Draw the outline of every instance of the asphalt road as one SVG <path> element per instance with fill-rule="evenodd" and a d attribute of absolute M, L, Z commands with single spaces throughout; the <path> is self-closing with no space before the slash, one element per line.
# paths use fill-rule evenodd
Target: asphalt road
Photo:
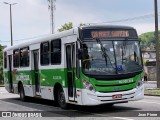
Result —
<path fill-rule="evenodd" d="M 148 115 L 146 114 L 153 113 L 149 115 L 155 116 L 156 114 L 160 116 L 160 112 L 156 112 L 160 110 L 160 97 L 146 96 L 143 100 L 120 104 L 115 104 L 115 105 L 111 107 L 107 105 L 95 106 L 90 107 L 74 106 L 75 105 L 70 106 L 69 110 L 63 110 L 57 106 L 55 105 L 53 101 L 30 98 L 27 102 L 23 102 L 19 100 L 19 95 L 11 94 L 7 92 L 4 88 L 5 87 L 0 87 L 0 111 L 17 111 L 21 113 L 27 111 L 42 113 L 42 116 L 51 116 L 55 119 L 63 119 L 67 120 L 74 119 L 80 119 L 84 120 L 88 119 L 92 120 L 96 119 L 119 120 L 140 120 L 144 119 L 151 120 L 149 119 L 156 120 L 160 119 L 160 117 L 142 117 L 138 117 L 139 114 Z M 45 119 L 47 120 L 54 119 L 50 117 L 44 117 L 46 118 L 41 117 L 43 118 L 38 118 L 38 120 Z M 27 118 L 11 118 L 12 120 L 25 119 L 29 119 Z M 0 118 L 2 120 L 7 120 L 10 118 L 4 118 Z M 37 118 L 28 118 L 30 119 L 37 120 Z"/>

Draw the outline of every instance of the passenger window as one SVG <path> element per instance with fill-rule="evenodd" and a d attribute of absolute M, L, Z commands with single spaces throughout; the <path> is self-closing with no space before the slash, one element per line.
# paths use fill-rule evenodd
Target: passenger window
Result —
<path fill-rule="evenodd" d="M 15 50 L 13 52 L 13 64 L 14 68 L 15 68 L 19 67 L 20 63 L 20 54 L 19 49 Z"/>
<path fill-rule="evenodd" d="M 20 66 L 23 67 L 28 67 L 29 65 L 29 47 L 25 47 L 25 48 L 20 49 Z"/>
<path fill-rule="evenodd" d="M 52 65 L 57 64 L 61 64 L 61 40 L 55 40 L 51 41 L 51 64 L 54 64 Z"/>
<path fill-rule="evenodd" d="M 44 42 L 46 43 L 42 43 L 41 46 L 41 65 L 49 65 L 49 42 Z"/>

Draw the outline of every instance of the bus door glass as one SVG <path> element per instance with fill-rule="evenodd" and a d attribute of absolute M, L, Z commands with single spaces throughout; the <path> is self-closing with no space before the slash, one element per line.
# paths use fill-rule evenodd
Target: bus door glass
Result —
<path fill-rule="evenodd" d="M 39 73 L 39 52 L 40 51 L 37 50 L 33 51 L 34 65 L 34 75 L 35 83 L 35 87 L 36 95 L 40 95 L 40 86 Z"/>
<path fill-rule="evenodd" d="M 66 47 L 66 61 L 67 73 L 68 87 L 68 92 L 69 100 L 72 101 L 77 101 L 75 100 L 76 92 L 75 77 L 75 62 L 76 64 L 75 60 L 76 60 L 75 43 L 71 44 L 67 44 Z"/>
<path fill-rule="evenodd" d="M 8 67 L 9 71 L 9 77 L 8 75 L 9 81 L 9 92 L 13 92 L 13 85 L 12 72 L 12 55 L 8 55 L 9 65 L 9 69 Z"/>

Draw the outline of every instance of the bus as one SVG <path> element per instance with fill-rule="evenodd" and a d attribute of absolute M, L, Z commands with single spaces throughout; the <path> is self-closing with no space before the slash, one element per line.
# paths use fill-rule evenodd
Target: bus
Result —
<path fill-rule="evenodd" d="M 108 104 L 112 105 L 118 103 L 125 103 L 129 101 L 133 101 L 143 99 L 144 93 L 143 77 L 144 75 L 142 58 L 140 48 L 140 42 L 136 31 L 133 27 L 125 26 L 91 25 L 86 25 L 66 31 L 28 40 L 22 43 L 4 49 L 3 54 L 4 81 L 6 90 L 10 93 L 19 94 L 22 101 L 25 101 L 29 97 L 36 97 L 44 99 L 53 100 L 63 109 L 67 108 L 69 104 L 82 105 L 90 106 L 104 104 Z"/>

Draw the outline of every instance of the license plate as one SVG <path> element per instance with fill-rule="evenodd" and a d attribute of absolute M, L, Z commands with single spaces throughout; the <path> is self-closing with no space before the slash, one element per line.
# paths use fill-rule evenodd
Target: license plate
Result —
<path fill-rule="evenodd" d="M 112 95 L 112 99 L 118 99 L 122 98 L 122 94 L 115 94 L 117 95 Z"/>

